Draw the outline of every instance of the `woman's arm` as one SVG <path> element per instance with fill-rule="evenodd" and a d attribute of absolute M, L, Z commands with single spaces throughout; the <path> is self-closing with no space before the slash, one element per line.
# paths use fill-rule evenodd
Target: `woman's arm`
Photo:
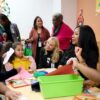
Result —
<path fill-rule="evenodd" d="M 50 36 L 50 34 L 48 30 L 46 30 L 46 41 Z"/>
<path fill-rule="evenodd" d="M 100 83 L 100 72 L 97 70 L 84 65 L 85 64 L 82 64 L 78 63 L 76 67 L 77 69 L 78 67 L 78 71 L 79 70 L 88 78 L 93 81 Z"/>
<path fill-rule="evenodd" d="M 98 70 L 91 68 L 88 66 L 86 66 L 88 65 L 84 63 L 80 63 L 75 59 L 71 58 L 68 60 L 68 64 L 72 63 L 73 64 L 73 68 L 76 68 L 77 69 L 82 73 L 89 79 L 95 82 L 100 83 L 100 72 Z"/>
<path fill-rule="evenodd" d="M 29 39 L 26 41 L 30 42 L 33 42 L 34 32 L 34 30 L 33 27 L 29 35 Z"/>
<path fill-rule="evenodd" d="M 99 61 L 97 65 L 97 69 L 100 73 L 100 62 Z"/>
<path fill-rule="evenodd" d="M 17 74 L 17 70 L 16 69 L 12 69 L 12 70 L 5 72 L 0 72 L 0 81 L 4 81 L 8 78 L 12 76 Z"/>

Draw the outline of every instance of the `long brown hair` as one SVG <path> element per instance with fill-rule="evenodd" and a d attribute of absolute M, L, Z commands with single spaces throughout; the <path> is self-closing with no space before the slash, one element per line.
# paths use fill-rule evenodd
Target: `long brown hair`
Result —
<path fill-rule="evenodd" d="M 43 21 L 42 18 L 38 16 L 36 16 L 34 20 L 33 26 L 35 30 L 36 29 L 37 31 L 37 27 L 36 22 L 39 17 L 43 23 Z M 44 28 L 43 25 L 42 28 Z"/>

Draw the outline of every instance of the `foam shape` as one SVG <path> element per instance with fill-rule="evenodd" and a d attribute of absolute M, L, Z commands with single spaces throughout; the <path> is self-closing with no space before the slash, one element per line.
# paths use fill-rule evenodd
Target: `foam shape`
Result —
<path fill-rule="evenodd" d="M 74 70 L 73 69 L 72 65 L 67 65 L 63 66 L 45 75 L 48 76 L 57 75 L 70 74 L 75 74 Z"/>
<path fill-rule="evenodd" d="M 36 78 L 40 76 L 44 76 L 49 73 L 45 71 L 37 71 L 34 73 L 34 77 L 36 77 Z"/>
<path fill-rule="evenodd" d="M 10 47 L 9 51 L 6 52 L 6 56 L 4 58 L 3 64 L 6 64 L 14 52 L 15 51 L 11 48 Z"/>
<path fill-rule="evenodd" d="M 26 71 L 23 67 L 19 67 L 21 68 L 19 73 L 18 74 L 11 77 L 6 80 L 6 81 L 19 79 L 19 80 L 23 79 L 32 78 L 32 75 Z"/>

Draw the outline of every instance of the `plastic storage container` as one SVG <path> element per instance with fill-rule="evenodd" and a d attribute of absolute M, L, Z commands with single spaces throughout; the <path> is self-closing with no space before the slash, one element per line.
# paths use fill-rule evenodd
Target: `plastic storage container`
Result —
<path fill-rule="evenodd" d="M 40 85 L 41 93 L 42 93 L 44 98 L 52 98 L 57 97 L 70 96 L 77 95 L 82 93 L 83 85 L 83 79 L 82 77 L 78 75 L 74 75 L 70 74 L 71 75 L 63 75 L 49 76 L 41 76 L 38 78 Z"/>

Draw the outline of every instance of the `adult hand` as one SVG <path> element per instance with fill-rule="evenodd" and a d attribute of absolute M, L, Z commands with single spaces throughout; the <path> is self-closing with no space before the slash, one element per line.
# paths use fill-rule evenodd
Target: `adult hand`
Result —
<path fill-rule="evenodd" d="M 88 89 L 95 86 L 97 84 L 93 81 L 89 80 L 85 80 L 84 83 L 84 89 Z"/>
<path fill-rule="evenodd" d="M 77 57 L 80 57 L 82 52 L 82 48 L 76 46 L 75 49 L 75 53 Z"/>
<path fill-rule="evenodd" d="M 81 56 L 82 50 L 83 49 L 79 47 L 75 47 L 75 52 L 76 56 L 80 63 L 83 63 L 84 61 L 83 57 Z"/>
<path fill-rule="evenodd" d="M 5 94 L 6 100 L 18 100 L 18 99 L 21 94 L 21 93 L 13 91 L 9 89 L 5 92 Z"/>
<path fill-rule="evenodd" d="M 74 57 L 70 58 L 67 62 L 67 64 L 72 64 L 72 66 L 76 66 L 78 62 L 77 58 Z"/>
<path fill-rule="evenodd" d="M 31 43 L 33 41 L 31 39 L 27 39 L 26 38 L 25 43 Z"/>
<path fill-rule="evenodd" d="M 78 58 L 73 57 L 71 58 L 67 61 L 67 64 L 72 64 L 73 69 L 76 74 L 78 74 L 77 67 L 78 63 L 79 63 L 77 59 Z"/>

